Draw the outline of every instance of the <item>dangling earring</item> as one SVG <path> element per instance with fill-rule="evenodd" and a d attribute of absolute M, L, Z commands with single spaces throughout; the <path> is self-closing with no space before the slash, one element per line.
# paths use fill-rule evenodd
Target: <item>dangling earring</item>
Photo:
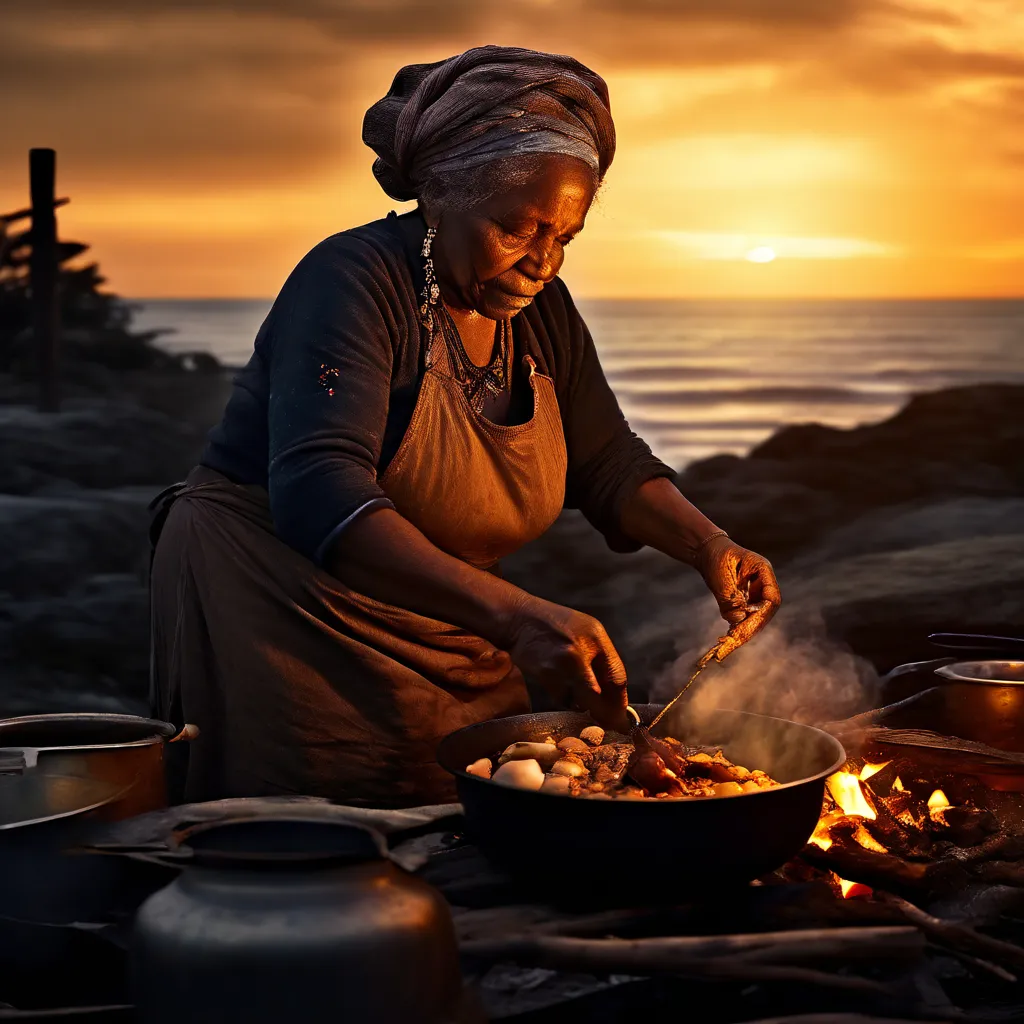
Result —
<path fill-rule="evenodd" d="M 437 303 L 441 294 L 434 272 L 433 260 L 431 256 L 432 245 L 437 233 L 437 227 L 430 226 L 427 231 L 420 254 L 424 257 L 425 284 L 421 296 L 423 300 L 420 307 L 420 316 L 422 324 L 429 332 L 433 332 L 434 318 L 433 308 Z"/>

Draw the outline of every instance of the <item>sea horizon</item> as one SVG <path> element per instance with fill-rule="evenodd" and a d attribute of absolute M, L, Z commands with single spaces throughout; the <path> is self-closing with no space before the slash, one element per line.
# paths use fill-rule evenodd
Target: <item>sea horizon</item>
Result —
<path fill-rule="evenodd" d="M 775 297 L 738 299 L 577 299 L 577 305 L 593 336 L 605 374 L 630 424 L 666 462 L 681 467 L 693 460 L 720 453 L 743 455 L 783 426 L 809 422 L 847 428 L 888 418 L 916 393 L 966 384 L 1000 381 L 1024 384 L 1024 298 L 978 298 L 788 299 Z M 157 343 L 171 351 L 212 352 L 228 367 L 239 367 L 251 356 L 254 337 L 273 299 L 126 299 L 137 312 L 132 321 L 136 329 L 171 329 Z"/>

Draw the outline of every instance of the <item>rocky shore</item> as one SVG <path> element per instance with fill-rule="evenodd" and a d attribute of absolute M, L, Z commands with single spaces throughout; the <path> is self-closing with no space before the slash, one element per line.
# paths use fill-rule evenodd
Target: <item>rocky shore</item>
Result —
<path fill-rule="evenodd" d="M 886 422 L 845 431 L 811 425 L 786 428 L 744 458 L 720 456 L 691 465 L 678 479 L 682 492 L 739 541 L 774 560 L 786 602 L 769 631 L 723 667 L 720 691 L 747 707 L 790 713 L 813 699 L 855 705 L 869 699 L 874 671 L 933 654 L 925 635 L 943 629 L 1024 635 L 1024 387 L 992 384 L 920 395 Z M 185 475 L 201 450 L 205 432 L 219 416 L 228 392 L 228 374 L 213 372 L 119 374 L 104 381 L 72 382 L 62 413 L 46 417 L 30 407 L 31 395 L 0 379 L 0 715 L 84 708 L 144 712 L 148 672 L 147 503 L 161 488 Z M 615 556 L 577 513 L 568 512 L 545 537 L 506 562 L 505 575 L 533 592 L 598 614 L 624 655 L 636 693 L 668 691 L 695 650 L 718 634 L 717 612 L 696 573 L 651 550 Z"/>

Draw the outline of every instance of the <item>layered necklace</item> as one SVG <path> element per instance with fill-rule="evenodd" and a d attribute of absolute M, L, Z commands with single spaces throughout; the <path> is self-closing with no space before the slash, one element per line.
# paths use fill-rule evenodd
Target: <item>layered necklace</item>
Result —
<path fill-rule="evenodd" d="M 502 320 L 498 328 L 496 342 L 490 362 L 484 366 L 478 366 L 471 360 L 464 347 L 458 327 L 440 297 L 440 289 L 435 276 L 431 250 L 436 231 L 436 227 L 429 227 L 421 251 L 424 261 L 425 281 L 420 309 L 420 318 L 433 343 L 435 332 L 440 334 L 449 354 L 452 373 L 462 388 L 471 407 L 478 412 L 482 411 L 488 394 L 497 397 L 506 391 L 510 385 L 509 370 L 511 359 L 511 324 L 508 318 Z"/>

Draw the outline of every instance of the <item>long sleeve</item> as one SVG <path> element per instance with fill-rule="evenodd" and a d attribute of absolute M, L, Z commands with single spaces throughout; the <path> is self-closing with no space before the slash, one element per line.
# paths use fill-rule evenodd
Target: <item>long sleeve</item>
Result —
<path fill-rule="evenodd" d="M 268 491 L 275 528 L 282 539 L 308 557 L 318 558 L 339 527 L 364 508 L 391 505 L 377 482 L 377 467 L 387 418 L 395 339 L 402 331 L 388 275 L 376 250 L 358 238 L 339 234 L 318 245 L 300 263 L 286 283 L 273 312 L 264 355 L 269 375 L 268 427 L 269 435 Z"/>
<path fill-rule="evenodd" d="M 656 477 L 674 477 L 674 472 L 653 455 L 648 445 L 631 430 L 606 379 L 591 335 L 563 284 L 559 281 L 554 283 L 561 295 L 565 318 L 559 326 L 568 336 L 568 361 L 562 413 L 568 453 L 566 506 L 580 509 L 589 521 L 604 534 L 610 547 L 617 551 L 633 551 L 643 546 L 625 536 L 620 527 L 622 505 L 643 482 Z"/>

